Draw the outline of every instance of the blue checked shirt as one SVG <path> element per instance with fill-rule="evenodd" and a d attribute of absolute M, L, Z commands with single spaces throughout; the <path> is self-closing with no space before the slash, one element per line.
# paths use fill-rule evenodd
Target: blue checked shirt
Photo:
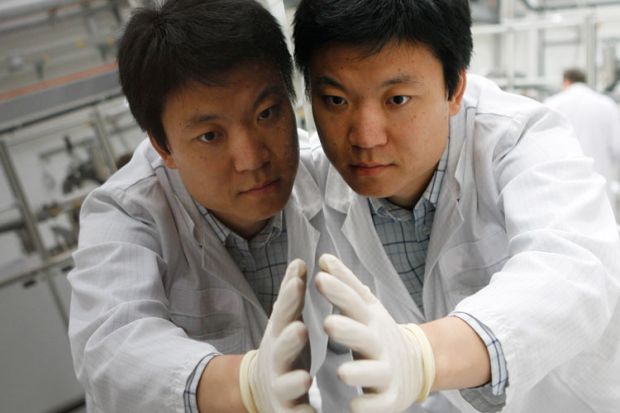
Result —
<path fill-rule="evenodd" d="M 282 211 L 272 218 L 262 230 L 249 241 L 238 235 L 224 225 L 204 207 L 196 203 L 198 208 L 210 227 L 215 233 L 233 259 L 238 265 L 266 313 L 270 315 L 282 281 L 288 262 L 287 250 L 288 246 L 284 215 Z M 184 396 L 185 412 L 190 413 L 198 412 L 196 395 L 198 385 L 202 372 L 211 358 L 212 353 L 201 360 L 187 380 Z"/>
<path fill-rule="evenodd" d="M 448 148 L 446 147 L 428 186 L 414 207 L 413 211 L 401 208 L 384 198 L 368 198 L 373 223 L 387 255 L 417 306 L 424 312 L 424 304 L 422 298 L 425 264 L 434 216 L 448 161 Z M 474 389 L 468 389 L 461 392 L 464 398 L 475 406 L 484 406 L 484 411 L 490 411 L 503 404 L 505 399 L 505 389 L 508 382 L 508 374 L 506 368 L 506 361 L 499 341 L 487 327 L 469 314 L 454 311 L 451 316 L 459 317 L 469 324 L 483 340 L 488 350 L 490 358 L 492 378 L 490 384 Z"/>

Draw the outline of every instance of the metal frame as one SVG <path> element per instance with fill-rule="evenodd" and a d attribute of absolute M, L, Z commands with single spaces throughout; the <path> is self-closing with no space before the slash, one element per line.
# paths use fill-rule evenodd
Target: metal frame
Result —
<path fill-rule="evenodd" d="M 496 68 L 502 66 L 506 69 L 506 78 L 495 80 L 510 91 L 526 87 L 551 88 L 558 83 L 557 75 L 551 76 L 544 76 L 544 54 L 546 49 L 556 43 L 544 42 L 544 33 L 550 29 L 574 28 L 580 31 L 580 36 L 573 42 L 584 45 L 586 55 L 584 68 L 591 87 L 596 88 L 597 75 L 596 56 L 600 39 L 597 30 L 598 26 L 602 23 L 616 22 L 620 23 L 620 13 L 599 13 L 594 9 L 588 8 L 576 9 L 573 15 L 568 16 L 545 14 L 538 20 L 530 18 L 515 18 L 515 0 L 510 0 L 501 2 L 501 23 L 497 24 L 473 25 L 472 32 L 474 37 L 478 35 L 495 35 L 495 49 L 493 53 Z M 516 38 L 516 33 L 532 32 L 532 48 L 537 54 L 533 60 L 533 64 L 528 71 L 529 76 L 525 78 L 518 78 L 515 73 L 514 54 Z M 544 10 L 557 10 L 550 7 Z M 608 2 L 603 4 L 608 5 L 613 3 Z M 567 10 L 568 6 L 561 9 Z M 620 4 L 617 0 L 614 4 Z"/>
<path fill-rule="evenodd" d="M 65 310 L 58 290 L 54 284 L 48 272 L 51 268 L 50 263 L 50 255 L 45 247 L 40 233 L 37 227 L 37 222 L 30 206 L 24 190 L 19 180 L 17 173 L 10 156 L 6 142 L 0 139 L 0 159 L 12 191 L 16 199 L 16 205 L 20 212 L 24 220 L 24 224 L 30 238 L 34 245 L 37 252 L 44 264 L 37 271 L 44 272 L 48 288 L 59 313 L 66 327 L 68 328 L 68 315 Z"/>

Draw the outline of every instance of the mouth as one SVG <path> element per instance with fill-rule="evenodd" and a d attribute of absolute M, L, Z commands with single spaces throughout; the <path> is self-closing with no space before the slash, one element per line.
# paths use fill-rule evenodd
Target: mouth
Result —
<path fill-rule="evenodd" d="M 276 191 L 279 185 L 280 179 L 275 179 L 271 180 L 265 181 L 254 186 L 246 190 L 241 191 L 241 194 L 248 195 L 263 195 L 271 193 Z"/>
<path fill-rule="evenodd" d="M 392 164 L 378 163 L 361 163 L 351 164 L 350 166 L 354 174 L 360 176 L 376 176 L 382 173 L 392 166 Z"/>

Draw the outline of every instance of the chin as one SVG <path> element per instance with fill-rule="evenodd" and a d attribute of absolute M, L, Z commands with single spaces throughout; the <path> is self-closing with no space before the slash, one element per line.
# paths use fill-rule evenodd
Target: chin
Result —
<path fill-rule="evenodd" d="M 385 198 L 391 196 L 389 192 L 385 190 L 385 186 L 378 184 L 368 185 L 367 183 L 363 184 L 356 181 L 352 182 L 347 180 L 347 183 L 351 188 L 354 191 L 358 194 L 365 197 L 380 198 Z"/>
<path fill-rule="evenodd" d="M 256 216 L 259 217 L 258 220 L 267 220 L 271 218 L 277 214 L 285 208 L 288 198 L 284 199 L 278 199 L 271 202 L 265 202 L 258 204 L 254 210 L 256 212 Z"/>

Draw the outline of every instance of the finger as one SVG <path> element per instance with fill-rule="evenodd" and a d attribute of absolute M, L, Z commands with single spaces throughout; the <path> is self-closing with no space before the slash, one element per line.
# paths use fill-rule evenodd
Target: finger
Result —
<path fill-rule="evenodd" d="M 281 404 L 286 405 L 306 394 L 310 388 L 312 381 L 310 374 L 304 370 L 295 370 L 275 378 L 272 385 L 272 389 L 276 398 Z"/>
<path fill-rule="evenodd" d="M 285 272 L 285 275 L 281 283 L 281 287 L 286 282 L 294 278 L 301 278 L 305 284 L 306 265 L 304 261 L 300 259 L 295 259 L 289 263 Z"/>
<path fill-rule="evenodd" d="M 391 392 L 381 392 L 377 393 L 366 393 L 355 398 L 351 402 L 351 409 L 353 413 L 382 413 L 396 411 L 401 411 L 396 404 L 396 396 Z"/>
<path fill-rule="evenodd" d="M 281 374 L 291 369 L 294 361 L 298 358 L 308 340 L 308 334 L 306 326 L 300 321 L 294 321 L 285 327 L 280 335 L 275 339 L 273 346 L 273 352 L 276 356 L 273 361 L 274 364 L 273 369 L 277 374 Z"/>
<path fill-rule="evenodd" d="M 318 272 L 315 278 L 315 283 L 318 290 L 323 295 L 335 306 L 340 309 L 342 313 L 362 323 L 367 323 L 369 318 L 368 309 L 368 304 L 364 302 L 358 293 L 349 286 L 337 278 L 328 274 L 323 272 Z"/>
<path fill-rule="evenodd" d="M 271 314 L 270 321 L 272 323 L 271 332 L 272 336 L 278 336 L 286 325 L 299 318 L 304 304 L 304 298 L 305 286 L 302 280 L 298 278 L 292 278 L 282 285 Z"/>
<path fill-rule="evenodd" d="M 394 373 L 390 365 L 382 361 L 372 360 L 355 360 L 343 364 L 338 368 L 337 373 L 340 380 L 347 385 L 364 387 L 382 390 L 387 388 Z"/>
<path fill-rule="evenodd" d="M 351 270 L 347 267 L 336 257 L 330 254 L 323 254 L 319 260 L 319 265 L 322 270 L 331 274 L 339 279 L 357 292 L 364 301 L 372 302 L 376 299 L 367 286 L 363 284 Z"/>
<path fill-rule="evenodd" d="M 325 318 L 324 325 L 325 331 L 332 339 L 358 353 L 365 358 L 372 359 L 378 359 L 381 355 L 383 351 L 384 345 L 374 330 L 365 325 L 345 316 L 339 315 L 331 315 Z"/>

